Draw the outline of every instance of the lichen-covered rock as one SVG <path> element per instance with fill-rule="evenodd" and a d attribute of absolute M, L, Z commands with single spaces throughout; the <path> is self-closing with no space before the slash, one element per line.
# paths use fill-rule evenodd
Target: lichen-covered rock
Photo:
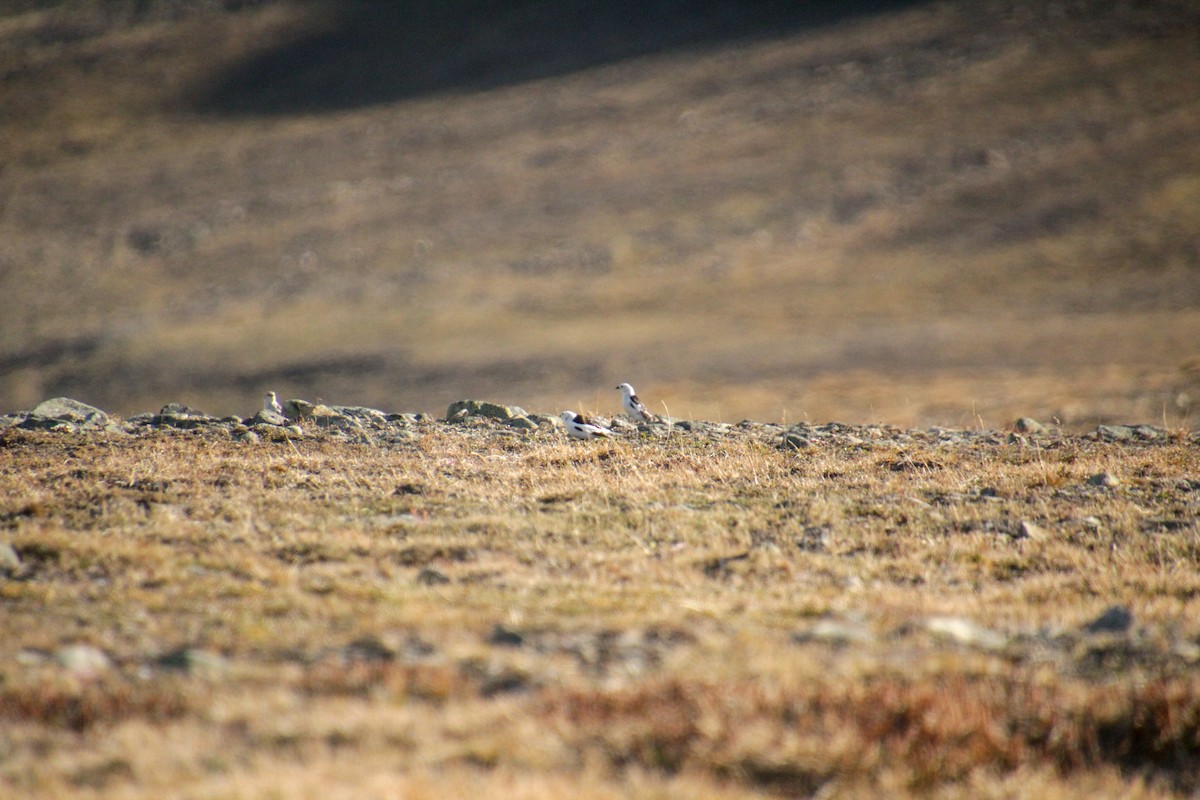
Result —
<path fill-rule="evenodd" d="M 31 410 L 16 426 L 25 429 L 36 429 L 99 430 L 108 428 L 110 424 L 109 416 L 102 410 L 67 397 L 58 397 L 44 401 Z"/>
<path fill-rule="evenodd" d="M 261 425 L 271 425 L 281 427 L 287 426 L 289 422 L 285 416 L 276 412 L 263 409 L 258 411 L 254 416 L 244 423 L 250 426 Z"/>
<path fill-rule="evenodd" d="M 511 407 L 489 402 L 468 399 L 456 401 L 449 406 L 445 417 L 447 421 L 457 421 L 469 416 L 480 416 L 505 421 L 511 420 L 515 417 L 523 417 L 527 416 L 524 410 L 518 407 Z"/>
<path fill-rule="evenodd" d="M 312 403 L 298 398 L 294 398 L 286 400 L 281 403 L 283 410 L 284 416 L 293 421 L 297 421 L 306 419 L 311 416 L 316 406 Z"/>

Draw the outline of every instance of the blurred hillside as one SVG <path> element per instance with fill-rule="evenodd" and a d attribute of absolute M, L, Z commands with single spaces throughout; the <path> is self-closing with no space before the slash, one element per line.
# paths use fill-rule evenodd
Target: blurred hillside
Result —
<path fill-rule="evenodd" d="M 457 397 L 480 397 L 540 410 L 616 410 L 616 382 L 630 380 L 655 409 L 682 416 L 998 427 L 1023 414 L 1078 427 L 1109 420 L 1195 426 L 1200 410 L 1200 10 L 1190 2 L 737 3 L 531 2 L 368 3 L 229 0 L 23 0 L 0 9 L 0 411 L 62 393 L 125 415 L 179 400 L 214 413 L 249 413 L 268 387 L 284 396 L 438 413 Z"/>

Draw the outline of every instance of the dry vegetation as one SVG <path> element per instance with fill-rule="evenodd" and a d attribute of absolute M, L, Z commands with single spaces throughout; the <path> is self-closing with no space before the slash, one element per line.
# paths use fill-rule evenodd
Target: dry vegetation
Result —
<path fill-rule="evenodd" d="M 22 2 L 0 20 L 0 409 L 13 410 L 62 393 L 126 415 L 178 400 L 218 413 L 247 413 L 246 398 L 265 390 L 401 410 L 439 410 L 457 396 L 485 397 L 542 408 L 600 404 L 597 392 L 625 379 L 681 416 L 998 427 L 1025 413 L 1084 431 L 1100 420 L 1190 426 L 1198 396 L 1200 171 L 1200 20 L 1191 2 L 872 3 L 875 13 L 826 18 L 807 4 L 685 4 L 664 20 L 635 4 L 568 3 L 552 18 L 486 2 L 414 3 Z"/>
<path fill-rule="evenodd" d="M 19 0 L 0 10 L 0 411 L 65 394 L 126 416 L 178 400 L 216 414 L 249 413 L 262 391 L 403 411 L 437 411 L 464 395 L 545 410 L 613 411 L 617 381 L 632 381 L 655 410 L 686 418 L 872 423 L 824 430 L 805 450 L 780 449 L 780 428 L 746 424 L 712 440 L 686 434 L 585 444 L 477 424 L 421 423 L 408 443 L 351 444 L 316 430 L 241 443 L 225 433 L 67 434 L 4 429 L 0 444 L 0 796 L 550 798 L 927 797 L 1160 798 L 1200 793 L 1200 462 L 1193 427 L 1200 388 L 1200 14 L 1192 2 L 874 2 L 849 15 L 815 3 L 562 3 L 551 18 L 518 3 L 187 0 Z M 1117 444 L 1079 434 L 1101 421 L 1157 423 L 1172 434 Z M 989 432 L 1025 414 L 1062 425 L 1027 438 Z M 1132 625 L 1090 624 L 1113 606 L 1133 612 Z"/>
<path fill-rule="evenodd" d="M 221 434 L 69 435 L 9 430 L 0 435 L 0 523 L 22 562 L 0 581 L 0 792 L 9 796 L 202 797 L 646 797 L 1164 797 L 1194 793 L 1200 746 L 1200 473 L 1195 442 L 1182 434 L 1151 443 L 1108 444 L 1085 437 L 959 436 L 878 428 L 839 429 L 804 451 L 779 449 L 777 429 L 745 427 L 711 443 L 688 436 L 576 444 L 548 432 L 523 437 L 488 427 L 425 423 L 411 443 L 383 447 L 334 441 L 321 434 L 246 445 Z M 55 659 L 65 646 L 84 643 L 103 650 L 111 664 L 68 668 Z M 1083 627 L 1113 604 L 1133 611 L 1129 630 L 1088 632 Z"/>

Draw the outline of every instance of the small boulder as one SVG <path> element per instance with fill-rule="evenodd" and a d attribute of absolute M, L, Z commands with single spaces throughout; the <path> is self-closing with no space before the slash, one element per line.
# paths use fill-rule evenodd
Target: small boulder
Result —
<path fill-rule="evenodd" d="M 53 429 L 57 428 L 94 430 L 109 427 L 109 416 L 100 409 L 66 397 L 58 397 L 41 402 L 22 419 L 16 426 L 25 429 Z"/>

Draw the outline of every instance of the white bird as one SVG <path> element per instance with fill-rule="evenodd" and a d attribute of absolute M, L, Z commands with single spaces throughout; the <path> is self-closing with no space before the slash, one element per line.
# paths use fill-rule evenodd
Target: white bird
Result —
<path fill-rule="evenodd" d="M 612 436 L 612 432 L 593 423 L 585 417 L 569 410 L 562 412 L 561 416 L 569 436 L 573 438 L 586 440 L 596 438 L 606 438 Z"/>
<path fill-rule="evenodd" d="M 281 415 L 283 414 L 283 409 L 277 399 L 275 391 L 270 391 L 266 393 L 263 402 L 263 410 L 266 412 L 272 412 Z"/>
<path fill-rule="evenodd" d="M 626 382 L 614 387 L 622 392 L 622 405 L 625 412 L 632 421 L 639 422 L 648 422 L 655 421 L 656 417 L 651 414 L 635 393 L 633 387 Z"/>

